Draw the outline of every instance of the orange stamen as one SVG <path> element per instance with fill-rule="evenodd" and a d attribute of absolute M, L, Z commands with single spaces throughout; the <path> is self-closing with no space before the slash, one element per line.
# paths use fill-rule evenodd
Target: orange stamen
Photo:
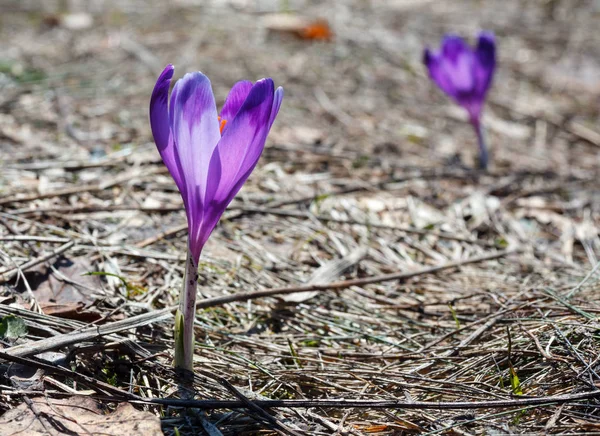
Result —
<path fill-rule="evenodd" d="M 223 131 L 223 130 L 227 122 L 228 121 L 223 119 L 219 116 L 218 115 L 218 120 L 220 123 L 220 132 L 222 135 Z"/>

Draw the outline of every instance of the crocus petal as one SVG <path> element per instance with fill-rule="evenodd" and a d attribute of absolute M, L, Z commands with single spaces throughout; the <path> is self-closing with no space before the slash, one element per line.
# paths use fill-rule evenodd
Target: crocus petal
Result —
<path fill-rule="evenodd" d="M 183 177 L 178 164 L 170 128 L 168 105 L 168 96 L 170 84 L 174 71 L 173 65 L 169 64 L 163 71 L 159 77 L 153 90 L 150 102 L 150 121 L 152 133 L 156 144 L 162 159 L 179 189 L 183 187 Z"/>
<path fill-rule="evenodd" d="M 443 71 L 452 83 L 455 95 L 460 98 L 460 96 L 472 92 L 474 87 L 474 79 L 473 74 L 474 58 L 470 48 L 463 39 L 455 36 L 447 36 L 444 40 L 442 48 L 442 55 Z"/>
<path fill-rule="evenodd" d="M 234 118 L 250 92 L 253 86 L 252 82 L 248 81 L 239 81 L 231 89 L 226 99 L 220 114 L 220 117 L 230 123 Z M 224 127 L 227 128 L 227 123 Z"/>
<path fill-rule="evenodd" d="M 170 131 L 168 112 L 168 96 L 170 84 L 174 71 L 174 66 L 169 63 L 160 75 L 156 83 L 151 96 L 150 105 L 150 120 L 152 132 L 159 151 L 161 151 L 168 147 Z"/>
<path fill-rule="evenodd" d="M 269 121 L 269 130 L 270 130 L 280 109 L 284 94 L 284 91 L 282 87 L 278 87 L 275 92 L 270 116 Z"/>
<path fill-rule="evenodd" d="M 185 177 L 185 198 L 190 238 L 190 249 L 199 255 L 200 247 L 196 244 L 191 244 L 197 239 L 193 236 L 198 233 L 203 217 L 203 208 L 209 164 L 211 156 L 220 138 L 220 133 L 215 102 L 209 79 L 200 72 L 187 74 L 176 83 L 171 99 L 172 123 L 171 129 L 173 134 L 176 152 L 181 166 L 181 170 Z"/>
<path fill-rule="evenodd" d="M 224 131 L 223 135 L 213 155 L 210 165 L 206 198 L 210 202 L 205 214 L 200 237 L 201 242 L 207 239 L 227 206 L 240 189 L 254 168 L 264 148 L 266 138 L 272 124 L 271 115 L 274 109 L 278 111 L 280 106 L 283 90 L 277 92 L 277 104 L 274 104 L 274 85 L 272 79 L 262 79 L 254 85 L 228 129 Z"/>
<path fill-rule="evenodd" d="M 451 77 L 447 73 L 445 67 L 445 63 L 443 60 L 442 55 L 433 53 L 428 49 L 425 50 L 424 62 L 428 69 L 430 78 L 438 85 L 440 89 L 450 96 L 456 99 L 457 92 Z"/>
<path fill-rule="evenodd" d="M 274 87 L 272 79 L 262 79 L 254 85 L 230 126 L 221 139 L 215 152 L 219 157 L 222 171 L 218 186 L 211 198 L 214 201 L 220 202 L 226 199 L 230 194 L 231 188 L 261 154 L 270 127 L 269 122 L 274 100 Z"/>
<path fill-rule="evenodd" d="M 440 54 L 433 54 L 427 49 L 425 53 L 424 61 L 429 70 L 430 77 L 446 93 L 462 104 L 464 100 L 469 98 L 474 88 L 475 81 L 473 75 L 474 56 L 471 50 L 462 38 L 450 35 L 445 37 L 442 43 L 442 48 Z"/>
<path fill-rule="evenodd" d="M 476 82 L 476 93 L 483 98 L 486 94 L 491 84 L 496 64 L 496 48 L 494 35 L 490 32 L 481 32 L 479 36 L 478 43 L 475 52 L 476 63 L 475 61 L 474 71 Z"/>
<path fill-rule="evenodd" d="M 452 63 L 456 63 L 460 57 L 464 55 L 465 52 L 469 52 L 470 49 L 466 42 L 461 37 L 454 35 L 446 35 L 442 41 L 442 49 L 441 53 L 444 58 L 452 62 Z"/>

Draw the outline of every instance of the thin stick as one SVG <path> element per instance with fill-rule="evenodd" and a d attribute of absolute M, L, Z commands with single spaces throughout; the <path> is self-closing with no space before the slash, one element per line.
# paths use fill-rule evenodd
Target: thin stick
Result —
<path fill-rule="evenodd" d="M 102 183 L 77 186 L 73 186 L 44 193 L 23 193 L 11 195 L 0 198 L 0 205 L 22 202 L 28 202 L 36 200 L 59 197 L 88 192 L 99 192 L 137 177 L 146 177 L 150 175 L 158 174 L 166 172 L 166 168 L 157 168 L 155 169 L 147 170 L 142 174 L 138 173 L 128 174 L 124 176 L 110 179 Z"/>
<path fill-rule="evenodd" d="M 28 242 L 35 242 L 56 243 L 66 243 L 71 240 L 67 238 L 53 237 L 36 236 L 22 235 L 15 235 L 13 236 L 0 236 L 0 242 L 15 242 L 19 241 Z"/>
<path fill-rule="evenodd" d="M 330 408 L 406 409 L 419 410 L 452 410 L 505 408 L 548 405 L 553 404 L 560 404 L 600 398 L 600 389 L 595 391 L 566 395 L 499 400 L 483 401 L 428 402 L 424 401 L 368 400 L 326 399 L 278 400 L 250 400 L 255 405 L 262 408 L 272 408 L 276 407 L 289 408 L 311 408 L 315 407 Z M 155 404 L 178 407 L 206 409 L 234 409 L 247 407 L 245 402 L 237 400 L 196 400 L 162 399 L 153 399 L 143 400 L 138 404 Z M 138 403 L 134 399 L 132 403 Z"/>
<path fill-rule="evenodd" d="M 257 298 L 288 294 L 299 292 L 332 290 L 348 288 L 354 286 L 362 286 L 370 284 L 396 280 L 401 280 L 411 278 L 417 276 L 429 274 L 466 265 L 500 258 L 518 252 L 514 249 L 509 249 L 456 261 L 448 262 L 440 265 L 422 268 L 412 271 L 399 272 L 356 279 L 333 282 L 322 284 L 311 284 L 288 287 L 275 288 L 243 293 L 234 294 L 225 296 L 206 299 L 197 303 L 197 308 L 204 308 L 211 307 L 237 301 L 245 301 Z"/>
<path fill-rule="evenodd" d="M 21 357 L 26 357 L 36 355 L 51 350 L 77 343 L 88 341 L 123 331 L 136 328 L 150 324 L 159 322 L 170 317 L 170 312 L 176 308 L 174 307 L 150 312 L 103 325 L 87 327 L 81 330 L 59 335 L 44 339 L 35 342 L 18 345 L 4 349 L 3 354 Z"/>
<path fill-rule="evenodd" d="M 97 185 L 82 185 L 59 189 L 58 189 L 51 192 L 27 194 L 18 194 L 0 198 L 0 205 L 2 205 L 19 202 L 29 202 L 34 200 L 38 200 L 56 197 L 65 196 L 87 192 L 96 192 L 104 189 Z"/>
<path fill-rule="evenodd" d="M 565 295 L 565 299 L 567 300 L 571 298 L 575 293 L 579 291 L 584 284 L 600 269 L 600 260 L 594 267 L 584 278 L 581 282 L 580 282 L 572 289 Z"/>
<path fill-rule="evenodd" d="M 146 239 L 137 243 L 136 247 L 140 248 L 144 248 L 157 242 L 165 238 L 179 233 L 188 229 L 187 223 L 184 223 L 166 230 L 152 237 Z"/>
<path fill-rule="evenodd" d="M 0 275 L 0 283 L 5 282 L 9 280 L 19 273 L 19 270 L 24 271 L 39 264 L 44 262 L 65 252 L 71 248 L 74 244 L 74 241 L 70 241 L 65 244 L 45 255 L 31 260 L 22 264 L 15 268 L 5 272 Z"/>

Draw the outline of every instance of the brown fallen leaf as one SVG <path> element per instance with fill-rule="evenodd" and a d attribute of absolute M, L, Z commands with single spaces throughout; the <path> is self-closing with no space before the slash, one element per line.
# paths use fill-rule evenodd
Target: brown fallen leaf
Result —
<path fill-rule="evenodd" d="M 327 20 L 321 18 L 313 19 L 296 15 L 278 13 L 266 16 L 263 20 L 264 27 L 272 32 L 286 33 L 291 34 L 301 39 L 312 40 L 329 41 L 333 39 L 333 33 Z"/>
<path fill-rule="evenodd" d="M 50 302 L 60 304 L 82 303 L 87 304 L 95 301 L 90 295 L 102 288 L 102 279 L 98 276 L 84 276 L 82 275 L 95 269 L 86 257 L 68 258 L 61 256 L 51 266 L 59 273 L 55 272 L 45 264 L 40 265 L 36 268 L 25 272 L 25 276 L 32 289 L 37 302 L 42 303 Z M 25 285 L 20 281 L 17 287 L 21 292 L 26 292 Z"/>
<path fill-rule="evenodd" d="M 327 21 L 323 19 L 318 19 L 309 23 L 302 28 L 300 32 L 300 36 L 304 39 L 330 41 L 333 37 L 333 33 Z"/>
<path fill-rule="evenodd" d="M 58 317 L 86 322 L 92 322 L 96 321 L 102 317 L 100 313 L 90 310 L 85 310 L 85 304 L 80 302 L 74 303 L 64 303 L 66 304 L 47 302 L 38 303 L 44 314 Z"/>
<path fill-rule="evenodd" d="M 31 404 L 23 403 L 16 408 L 8 411 L 0 417 L 0 436 L 26 436 L 83 435 L 92 435 L 101 434 L 105 436 L 140 435 L 149 436 L 162 436 L 160 421 L 158 417 L 149 412 L 138 411 L 131 405 L 127 403 L 121 403 L 113 413 L 105 414 L 94 400 L 90 398 L 76 396 L 64 399 L 54 399 L 41 397 L 31 398 Z"/>

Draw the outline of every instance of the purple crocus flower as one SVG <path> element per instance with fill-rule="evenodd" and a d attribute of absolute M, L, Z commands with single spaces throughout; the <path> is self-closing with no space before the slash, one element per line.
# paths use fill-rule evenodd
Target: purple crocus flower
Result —
<path fill-rule="evenodd" d="M 234 84 L 219 115 L 209 79 L 200 72 L 188 73 L 174 85 L 168 105 L 168 93 L 174 70 L 173 65 L 168 65 L 160 75 L 153 91 L 150 103 L 150 122 L 154 139 L 163 161 L 173 178 L 182 196 L 188 223 L 188 257 L 179 310 L 176 317 L 176 334 L 175 365 L 192 371 L 193 343 L 193 328 L 199 259 L 203 247 L 224 211 L 252 172 L 263 150 L 267 136 L 278 112 L 283 98 L 283 88 L 275 89 L 271 78 L 262 79 L 253 84 L 247 80 Z"/>
<path fill-rule="evenodd" d="M 452 35 L 446 36 L 442 42 L 442 47 L 440 53 L 433 53 L 427 48 L 424 55 L 424 62 L 428 69 L 431 79 L 447 94 L 468 111 L 470 121 L 477 133 L 480 150 L 480 165 L 483 169 L 487 169 L 488 159 L 488 154 L 481 125 L 481 114 L 487 92 L 491 84 L 496 64 L 496 48 L 494 36 L 489 32 L 481 32 L 478 39 L 478 43 L 474 51 L 462 38 Z"/>

